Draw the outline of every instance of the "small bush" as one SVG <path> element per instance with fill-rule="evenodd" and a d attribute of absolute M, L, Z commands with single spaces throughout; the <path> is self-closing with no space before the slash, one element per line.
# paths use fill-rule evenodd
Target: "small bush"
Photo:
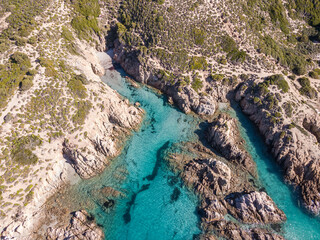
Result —
<path fill-rule="evenodd" d="M 283 75 L 279 74 L 275 75 L 273 75 L 267 78 L 267 83 L 273 85 L 277 85 L 278 89 L 279 89 L 286 93 L 287 92 L 289 91 L 289 86 L 287 82 L 284 78 Z"/>
<path fill-rule="evenodd" d="M 193 79 L 193 81 L 191 87 L 196 91 L 198 92 L 203 86 L 203 84 L 200 78 L 196 77 Z"/>
<path fill-rule="evenodd" d="M 298 81 L 300 83 L 301 87 L 299 90 L 299 92 L 303 95 L 307 96 L 308 98 L 312 98 L 311 99 L 316 97 L 317 95 L 317 91 L 313 88 L 311 87 L 310 80 L 306 77 L 301 77 L 303 78 L 299 78 Z"/>
<path fill-rule="evenodd" d="M 92 109 L 92 104 L 88 101 L 81 101 L 76 104 L 77 110 L 72 119 L 74 123 L 74 124 L 79 125 L 83 125 L 87 116 L 90 111 L 91 107 Z"/>
<path fill-rule="evenodd" d="M 203 57 L 192 57 L 190 63 L 190 69 L 193 70 L 206 70 L 208 65 L 206 59 Z"/>
<path fill-rule="evenodd" d="M 221 44 L 220 44 L 224 52 L 228 53 L 236 49 L 237 49 L 237 45 L 235 41 L 230 36 L 226 35 L 221 39 Z"/>
<path fill-rule="evenodd" d="M 28 136 L 20 137 L 12 142 L 12 148 L 10 156 L 16 162 L 23 165 L 28 165 L 37 163 L 38 159 L 38 158 L 32 151 L 35 147 L 39 146 L 43 143 L 40 137 L 34 135 L 30 135 Z"/>
<path fill-rule="evenodd" d="M 81 77 L 80 79 L 77 75 L 73 77 L 68 81 L 68 82 L 67 86 L 74 95 L 82 99 L 87 97 L 86 87 L 84 86 Z"/>
<path fill-rule="evenodd" d="M 319 79 L 319 74 L 315 71 L 311 71 L 310 73 L 309 71 L 309 76 L 314 79 Z"/>
<path fill-rule="evenodd" d="M 29 59 L 28 55 L 25 54 L 20 52 L 16 52 L 10 56 L 10 61 L 13 63 L 15 63 L 21 67 L 24 67 L 22 66 L 29 68 L 31 67 L 31 63 Z"/>

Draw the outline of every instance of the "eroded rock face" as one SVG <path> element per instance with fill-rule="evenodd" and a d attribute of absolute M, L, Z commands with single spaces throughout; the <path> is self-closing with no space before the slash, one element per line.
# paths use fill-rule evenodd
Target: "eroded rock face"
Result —
<path fill-rule="evenodd" d="M 88 147 L 86 152 L 83 152 L 76 147 L 78 146 L 65 142 L 64 144 L 63 153 L 66 158 L 71 160 L 74 168 L 81 178 L 87 179 L 92 177 L 102 172 L 105 167 L 108 163 L 104 155 L 100 154 L 92 148 L 93 151 L 88 151 Z"/>
<path fill-rule="evenodd" d="M 224 220 L 224 217 L 227 213 L 227 208 L 224 206 L 226 205 L 225 201 L 221 200 L 223 201 L 217 199 L 212 196 L 208 196 L 210 197 L 202 201 L 199 211 L 199 214 L 203 222 L 208 223 Z"/>
<path fill-rule="evenodd" d="M 129 135 L 131 131 L 139 127 L 143 114 L 143 110 L 138 107 L 132 106 L 126 101 L 116 99 L 112 99 L 112 96 L 109 96 L 108 102 L 106 102 L 104 107 L 99 111 L 91 113 L 92 119 L 91 123 L 86 126 L 86 136 L 83 137 L 80 143 L 76 138 L 72 136 L 64 141 L 63 148 L 63 153 L 66 159 L 70 161 L 72 165 L 81 178 L 87 179 L 99 174 L 104 170 L 105 166 L 109 164 L 108 158 L 109 159 L 118 155 L 121 150 L 121 144 L 125 137 Z"/>
<path fill-rule="evenodd" d="M 167 94 L 168 96 L 172 98 L 174 102 L 183 112 L 188 113 L 192 111 L 200 115 L 206 116 L 210 116 L 214 114 L 216 109 L 216 99 L 211 96 L 201 96 L 192 88 L 188 86 L 181 88 L 177 86 L 173 86 L 167 85 L 162 81 L 160 81 L 157 74 L 153 74 L 151 70 L 148 72 L 148 67 L 143 65 L 138 58 L 138 53 L 134 51 L 127 51 L 125 46 L 117 40 L 115 41 L 114 56 L 114 60 L 121 65 L 122 68 L 129 74 L 134 77 L 135 80 L 152 86 Z"/>
<path fill-rule="evenodd" d="M 234 161 L 242 165 L 250 172 L 255 174 L 255 164 L 254 162 L 248 153 L 244 148 L 243 144 L 243 140 L 240 138 L 240 134 L 238 130 L 236 119 L 233 118 L 226 114 L 220 114 L 217 119 L 213 121 L 207 131 L 207 137 L 208 141 L 211 145 L 213 147 L 219 151 L 225 158 L 229 160 Z"/>
<path fill-rule="evenodd" d="M 306 116 L 303 121 L 303 127 L 311 133 L 316 137 L 318 142 L 320 142 L 320 117 L 318 115 L 315 115 L 311 116 Z"/>
<path fill-rule="evenodd" d="M 219 161 L 212 159 L 200 159 L 192 161 L 187 165 L 186 164 L 182 177 L 187 184 L 189 186 L 196 190 L 199 193 L 204 196 L 213 195 L 211 194 L 217 195 L 226 194 L 230 190 L 230 186 L 231 172 L 229 167 L 225 164 Z"/>
<path fill-rule="evenodd" d="M 286 219 L 285 214 L 278 208 L 267 194 L 254 191 L 257 188 L 251 184 L 246 177 L 246 169 L 242 168 L 239 171 L 239 162 L 226 163 L 212 158 L 188 159 L 181 157 L 174 156 L 169 159 L 171 167 L 176 161 L 182 179 L 187 186 L 198 194 L 200 199 L 200 204 L 198 207 L 198 211 L 201 221 L 202 234 L 198 236 L 198 239 L 214 239 L 218 236 L 228 239 L 272 239 L 277 240 L 284 239 L 272 230 L 257 226 L 247 229 L 241 229 L 240 222 L 251 224 L 253 223 L 262 225 L 270 223 L 281 223 Z M 231 215 L 239 222 L 227 220 L 227 214 Z M 243 193 L 238 193 L 239 189 L 243 189 Z"/>
<path fill-rule="evenodd" d="M 286 217 L 282 210 L 278 208 L 270 197 L 264 192 L 259 192 L 255 191 L 250 193 L 245 193 L 233 194 L 227 198 L 227 202 L 234 207 L 234 211 L 237 216 L 245 223 L 278 223 L 286 220 Z"/>
<path fill-rule="evenodd" d="M 86 211 L 82 210 L 74 213 L 72 217 L 68 226 L 64 226 L 59 228 L 48 228 L 46 238 L 48 240 L 76 240 L 80 239 L 85 240 L 104 240 L 104 235 L 102 229 L 100 229 Z"/>

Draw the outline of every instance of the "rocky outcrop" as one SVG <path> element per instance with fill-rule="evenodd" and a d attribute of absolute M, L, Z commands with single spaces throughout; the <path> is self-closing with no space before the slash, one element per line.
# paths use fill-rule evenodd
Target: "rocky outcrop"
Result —
<path fill-rule="evenodd" d="M 271 148 L 271 151 L 277 161 L 284 170 L 285 179 L 299 188 L 301 192 L 304 206 L 311 212 L 318 215 L 320 211 L 320 166 L 319 162 L 320 158 L 320 152 L 315 144 L 318 131 L 317 120 L 311 120 L 311 118 L 297 119 L 292 127 L 285 123 L 284 118 L 275 117 L 276 111 L 281 112 L 281 108 L 277 106 L 270 107 L 270 98 L 272 101 L 272 96 L 268 95 L 264 97 L 259 95 L 259 91 L 255 90 L 258 86 L 252 81 L 248 81 L 237 88 L 236 95 L 236 100 L 239 102 L 242 109 L 257 126 L 261 134 L 264 136 L 266 144 Z M 314 136 L 307 133 L 301 126 L 301 125 L 314 134 Z M 255 101 L 255 98 L 261 97 L 260 101 Z"/>
<path fill-rule="evenodd" d="M 185 166 L 180 175 L 188 188 L 192 189 L 200 196 L 201 202 L 198 208 L 198 212 L 201 219 L 201 224 L 204 234 L 198 236 L 199 239 L 215 239 L 210 232 L 214 231 L 220 237 L 224 237 L 228 239 L 284 239 L 279 235 L 272 232 L 274 231 L 256 227 L 243 230 L 238 223 L 226 220 L 225 217 L 228 213 L 240 222 L 251 224 L 255 223 L 258 224 L 279 223 L 286 220 L 285 214 L 280 210 L 266 193 L 254 191 L 245 191 L 241 193 L 235 192 L 239 186 L 239 182 L 244 180 L 232 172 L 231 168 L 224 163 L 214 159 L 194 159 L 185 163 Z M 247 188 L 250 189 L 250 184 L 247 184 Z"/>
<path fill-rule="evenodd" d="M 64 144 L 63 153 L 66 158 L 70 160 L 74 168 L 81 178 L 87 179 L 96 175 L 102 172 L 107 164 L 106 156 L 102 155 L 95 151 L 85 152 L 84 152 L 77 148 L 77 146 L 72 144 L 65 141 Z"/>
<path fill-rule="evenodd" d="M 303 123 L 303 127 L 316 137 L 318 142 L 320 142 L 320 117 L 317 115 L 311 115 L 313 116 L 308 115 L 304 117 Z"/>
<path fill-rule="evenodd" d="M 212 159 L 198 159 L 191 162 L 185 166 L 185 169 L 182 174 L 182 177 L 186 184 L 197 192 L 204 196 L 209 196 L 213 194 L 216 195 L 220 195 L 228 193 L 230 189 L 230 185 L 231 173 L 230 168 L 225 164 L 219 161 Z"/>
<path fill-rule="evenodd" d="M 219 151 L 226 159 L 237 162 L 239 164 L 243 165 L 250 173 L 255 174 L 255 164 L 251 157 L 245 149 L 243 140 L 241 139 L 239 131 L 237 125 L 236 119 L 233 118 L 226 114 L 220 114 L 210 125 L 207 131 L 207 137 L 208 141 L 211 145 L 213 147 Z"/>
<path fill-rule="evenodd" d="M 104 235 L 102 229 L 101 230 L 86 211 L 82 210 L 80 211 L 74 212 L 72 217 L 68 226 L 64 226 L 57 228 L 48 228 L 46 236 L 46 240 L 64 240 L 68 239 L 73 240 L 79 239 L 86 240 L 100 240 L 104 239 Z"/>
<path fill-rule="evenodd" d="M 277 223 L 285 221 L 286 217 L 282 210 L 278 208 L 270 197 L 264 192 L 259 192 L 255 191 L 250 193 L 240 193 L 232 194 L 227 197 L 227 201 L 230 205 L 234 207 L 234 213 L 245 223 L 262 223 L 260 222 L 267 223 Z"/>
<path fill-rule="evenodd" d="M 170 88 L 165 92 L 171 96 L 174 102 L 180 109 L 186 113 L 190 113 L 192 111 L 200 115 L 205 115 L 210 116 L 214 114 L 216 109 L 215 105 L 216 107 L 215 101 L 212 97 L 208 96 L 199 96 L 197 92 L 189 86 L 180 89 L 179 90 L 173 87 Z"/>

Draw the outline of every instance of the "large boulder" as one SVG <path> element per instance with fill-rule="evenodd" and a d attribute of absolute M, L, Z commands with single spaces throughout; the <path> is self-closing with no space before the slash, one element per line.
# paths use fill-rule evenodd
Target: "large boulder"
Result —
<path fill-rule="evenodd" d="M 260 192 L 254 191 L 250 193 L 238 193 L 232 194 L 227 198 L 227 202 L 234 207 L 234 214 L 245 223 L 250 223 L 248 224 L 257 223 L 279 223 L 285 221 L 286 217 L 283 211 L 279 209 L 273 201 L 265 192 Z"/>
<path fill-rule="evenodd" d="M 231 171 L 229 167 L 225 164 L 219 161 L 212 159 L 198 159 L 190 162 L 186 165 L 184 170 L 182 174 L 182 177 L 188 186 L 192 187 L 195 191 L 204 196 L 209 196 L 213 194 L 216 195 L 226 194 L 230 189 Z"/>

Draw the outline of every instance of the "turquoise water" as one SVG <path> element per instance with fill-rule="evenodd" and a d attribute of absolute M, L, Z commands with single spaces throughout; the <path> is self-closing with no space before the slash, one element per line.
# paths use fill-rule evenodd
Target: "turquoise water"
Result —
<path fill-rule="evenodd" d="M 233 106 L 233 110 L 231 110 L 231 115 L 238 119 L 241 135 L 246 140 L 247 148 L 257 165 L 259 178 L 262 184 L 265 188 L 270 197 L 274 200 L 278 207 L 284 211 L 287 217 L 287 222 L 283 224 L 284 236 L 289 240 L 320 240 L 320 222 L 319 218 L 313 217 L 303 211 L 303 209 L 298 206 L 298 199 L 289 186 L 284 183 L 283 178 L 283 174 L 279 171 L 280 168 L 272 157 L 268 152 L 268 150 L 262 138 L 258 133 L 258 129 L 253 124 L 241 111 L 238 106 Z"/>
<path fill-rule="evenodd" d="M 127 143 L 121 155 L 115 159 L 104 173 L 92 179 L 83 181 L 76 187 L 81 201 L 86 203 L 87 208 L 94 216 L 99 224 L 104 227 L 106 239 L 111 240 L 188 240 L 200 232 L 198 227 L 199 221 L 196 211 L 197 201 L 196 197 L 186 189 L 178 178 L 167 169 L 162 157 L 172 144 L 191 140 L 196 137 L 194 133 L 198 125 L 197 120 L 180 112 L 167 104 L 163 96 L 157 94 L 147 87 L 135 88 L 131 87 L 124 78 L 124 72 L 108 71 L 102 80 L 129 100 L 133 103 L 139 102 L 146 113 L 142 126 L 139 131 L 134 133 Z M 255 127 L 236 105 L 231 111 L 231 115 L 238 119 L 241 135 L 245 139 L 248 150 L 257 164 L 259 179 L 261 183 L 275 202 L 285 213 L 288 219 L 283 225 L 284 236 L 289 240 L 320 239 L 320 223 L 319 218 L 315 218 L 305 213 L 298 205 L 298 199 L 288 185 L 283 182 L 283 176 L 273 158 L 268 152 L 263 140 Z M 106 200 L 99 192 L 102 187 L 112 187 L 122 193 L 122 197 L 109 198 L 115 201 L 115 206 L 109 209 L 102 206 Z"/>
<path fill-rule="evenodd" d="M 198 228 L 199 219 L 196 213 L 197 200 L 195 196 L 186 189 L 178 178 L 167 169 L 162 157 L 165 152 L 172 144 L 191 139 L 195 137 L 194 132 L 198 124 L 197 120 L 180 112 L 167 104 L 165 99 L 147 87 L 133 88 L 125 81 L 121 71 L 108 71 L 102 80 L 125 97 L 129 99 L 131 103 L 139 102 L 146 113 L 141 129 L 129 139 L 122 153 L 103 174 L 93 179 L 82 181 L 77 187 L 83 201 L 87 201 L 88 209 L 95 217 L 98 223 L 104 227 L 106 239 L 111 240 L 185 240 L 192 239 L 194 235 L 200 232 Z M 105 186 L 110 186 L 124 194 L 122 198 L 113 198 L 115 204 L 113 208 L 109 209 L 102 207 L 105 200 L 98 191 Z"/>

